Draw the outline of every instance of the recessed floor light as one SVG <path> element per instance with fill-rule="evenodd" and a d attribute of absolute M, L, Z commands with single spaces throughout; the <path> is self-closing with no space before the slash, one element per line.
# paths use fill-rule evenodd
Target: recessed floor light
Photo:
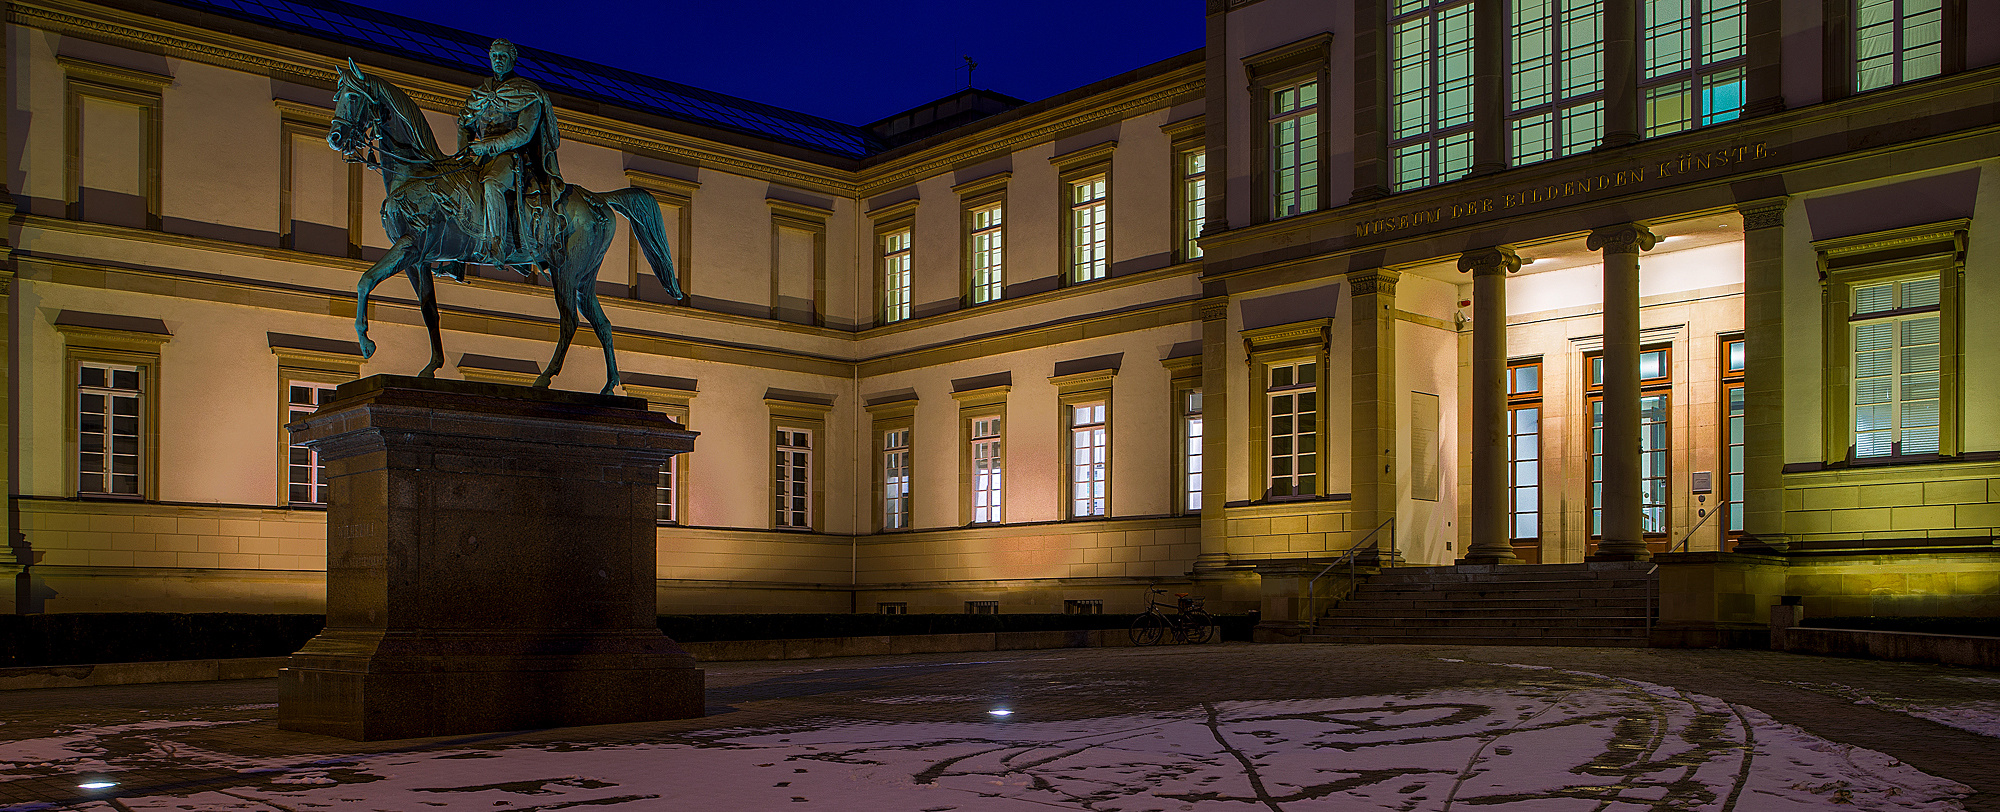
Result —
<path fill-rule="evenodd" d="M 79 788 L 90 789 L 101 789 L 116 786 L 116 782 L 104 781 L 93 781 L 84 783 L 78 785 Z"/>
<path fill-rule="evenodd" d="M 1000 717 L 1010 716 L 1014 711 L 1004 709 L 988 710 L 989 715 Z"/>

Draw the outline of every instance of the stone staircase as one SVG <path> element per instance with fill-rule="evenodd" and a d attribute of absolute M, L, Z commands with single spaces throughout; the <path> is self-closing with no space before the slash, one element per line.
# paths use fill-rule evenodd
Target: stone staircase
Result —
<path fill-rule="evenodd" d="M 1652 565 L 1644 562 L 1493 566 L 1483 565 L 1393 568 L 1366 579 L 1345 599 L 1319 619 L 1301 642 L 1344 643 L 1409 643 L 1469 645 L 1647 646 L 1650 614 L 1657 603 Z"/>

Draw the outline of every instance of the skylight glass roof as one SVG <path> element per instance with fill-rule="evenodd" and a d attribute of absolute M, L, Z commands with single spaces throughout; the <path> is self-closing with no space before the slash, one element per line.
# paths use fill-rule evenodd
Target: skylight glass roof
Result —
<path fill-rule="evenodd" d="M 521 46 L 516 72 L 553 91 L 794 144 L 818 151 L 858 158 L 887 148 L 863 128 L 536 49 Z M 487 37 L 335 0 L 165 0 L 174 4 L 475 73 L 488 73 Z"/>

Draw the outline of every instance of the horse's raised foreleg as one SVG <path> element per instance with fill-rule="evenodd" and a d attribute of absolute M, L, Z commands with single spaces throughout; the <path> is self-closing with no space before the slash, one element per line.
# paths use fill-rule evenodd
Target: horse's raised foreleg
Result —
<path fill-rule="evenodd" d="M 578 323 L 576 300 L 576 283 L 564 269 L 560 267 L 560 262 L 550 262 L 550 276 L 555 288 L 555 298 L 559 312 L 559 340 L 552 356 L 542 373 L 533 383 L 534 388 L 547 388 L 552 378 L 560 372 L 567 351 L 573 339 Z"/>
<path fill-rule="evenodd" d="M 614 394 L 614 388 L 622 382 L 616 363 L 611 325 L 602 310 L 596 294 L 595 284 L 578 285 L 577 295 L 579 308 L 583 316 L 591 325 L 604 353 L 607 372 L 606 382 L 600 394 Z M 590 278 L 594 279 L 594 271 Z"/>
<path fill-rule="evenodd" d="M 412 243 L 410 238 L 406 237 L 397 241 L 388 252 L 364 273 L 357 285 L 356 317 L 355 328 L 364 359 L 372 357 L 376 345 L 368 336 L 368 296 L 380 282 L 400 271 Z"/>
<path fill-rule="evenodd" d="M 434 279 L 431 272 L 421 263 L 412 263 L 406 272 L 419 299 L 423 316 L 429 333 L 431 356 L 429 363 L 419 374 L 418 378 L 433 378 L 437 369 L 443 365 L 444 359 L 442 348 Z"/>

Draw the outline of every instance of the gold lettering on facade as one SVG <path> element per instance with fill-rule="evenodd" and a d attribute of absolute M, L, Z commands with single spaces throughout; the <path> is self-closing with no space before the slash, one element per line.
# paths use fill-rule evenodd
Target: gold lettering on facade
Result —
<path fill-rule="evenodd" d="M 1571 197 L 1642 185 L 1691 174 L 1729 168 L 1770 157 L 1768 143 L 1762 141 L 1706 151 L 1686 153 L 1633 168 L 1602 173 L 1471 200 L 1456 202 L 1394 215 L 1362 220 L 1355 223 L 1356 237 L 1373 236 L 1526 206 L 1534 206 Z"/>

